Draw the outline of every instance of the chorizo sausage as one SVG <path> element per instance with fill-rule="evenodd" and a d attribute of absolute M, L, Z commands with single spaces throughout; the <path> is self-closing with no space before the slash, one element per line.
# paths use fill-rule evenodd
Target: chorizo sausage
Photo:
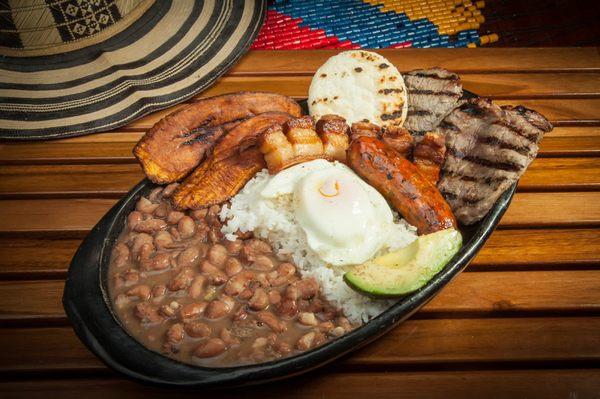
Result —
<path fill-rule="evenodd" d="M 452 227 L 456 227 L 456 220 L 449 206 L 433 183 L 429 182 L 418 170 L 414 164 L 399 155 L 376 138 L 368 137 L 361 137 L 351 143 L 348 155 L 349 163 L 352 169 L 380 192 L 409 223 L 416 226 L 419 234 L 426 234 Z"/>

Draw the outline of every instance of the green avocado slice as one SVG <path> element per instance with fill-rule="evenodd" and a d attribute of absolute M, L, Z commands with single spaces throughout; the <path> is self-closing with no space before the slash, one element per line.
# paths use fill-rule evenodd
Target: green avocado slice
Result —
<path fill-rule="evenodd" d="M 421 236 L 408 246 L 397 251 L 386 254 L 356 266 L 344 275 L 344 280 L 350 287 L 359 292 L 372 297 L 394 297 L 403 296 L 419 289 L 435 276 L 450 260 L 459 250 L 462 244 L 462 238 L 460 232 L 454 229 L 446 229 L 429 234 Z"/>

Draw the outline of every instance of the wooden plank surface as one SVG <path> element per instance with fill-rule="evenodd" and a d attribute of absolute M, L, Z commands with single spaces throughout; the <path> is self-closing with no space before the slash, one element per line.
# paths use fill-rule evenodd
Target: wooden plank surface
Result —
<path fill-rule="evenodd" d="M 518 192 L 500 225 L 470 266 L 415 316 L 373 344 L 318 371 L 294 380 L 255 388 L 220 392 L 218 397 L 337 397 L 510 398 L 600 398 L 600 195 L 600 54 L 597 48 L 539 49 L 383 50 L 384 54 L 402 71 L 439 65 L 460 73 L 466 89 L 494 99 L 497 104 L 521 104 L 545 114 L 556 126 L 543 140 L 539 155 L 519 183 Z M 0 397 L 17 397 L 157 397 L 179 395 L 197 397 L 199 391 L 177 391 L 145 387 L 120 378 L 106 369 L 79 341 L 68 324 L 60 302 L 68 263 L 83 237 L 115 201 L 143 177 L 131 153 L 134 143 L 160 118 L 176 107 L 147 116 L 117 131 L 55 141 L 27 143 L 0 143 L 0 354 Z M 313 72 L 333 51 L 302 52 L 251 52 L 218 83 L 198 97 L 240 90 L 272 90 L 304 99 Z"/>
<path fill-rule="evenodd" d="M 546 318 L 454 319 L 409 320 L 380 339 L 340 362 L 340 367 L 357 366 L 400 366 L 455 363 L 518 362 L 565 361 L 590 362 L 600 360 L 600 317 L 571 317 L 563 318 L 550 317 Z M 70 327 L 53 327 L 49 328 L 20 328 L 0 329 L 0 349 L 4 355 L 0 359 L 0 373 L 20 371 L 37 372 L 61 371 L 77 373 L 86 370 L 101 370 L 106 367 L 82 345 Z M 540 331 L 544 331 L 544 337 L 540 340 Z M 498 334 L 505 338 L 498 341 Z M 440 331 L 444 331 L 444 336 L 440 338 Z"/>
<path fill-rule="evenodd" d="M 596 369 L 528 370 L 462 371 L 387 371 L 383 373 L 371 371 L 360 373 L 335 373 L 329 367 L 295 379 L 271 383 L 267 385 L 229 390 L 213 391 L 221 399 L 237 399 L 241 397 L 259 397 L 265 399 L 279 399 L 283 395 L 288 399 L 311 398 L 346 399 L 352 397 L 370 397 L 385 399 L 413 399 L 417 398 L 438 399 L 458 398 L 465 399 L 479 399 L 489 397 L 496 399 L 512 399 L 524 397 L 530 399 L 567 398 L 597 398 L 596 394 L 600 389 L 600 372 Z M 161 398 L 170 399 L 176 394 L 178 398 L 197 398 L 200 392 L 196 389 L 178 390 L 147 386 L 116 377 L 70 379 L 29 379 L 0 383 L 0 390 L 6 399 L 26 397 L 30 399 L 46 399 L 55 395 L 63 399 L 103 399 L 115 397 L 126 399 L 141 398 Z"/>
<path fill-rule="evenodd" d="M 400 71 L 404 72 L 414 69 L 429 68 L 434 65 L 453 70 L 459 73 L 480 71 L 488 73 L 507 72 L 535 72 L 578 71 L 587 72 L 600 70 L 600 56 L 596 47 L 586 48 L 512 48 L 508 49 L 492 48 L 466 49 L 454 49 L 450 50 L 430 49 L 377 50 L 395 65 Z M 230 70 L 229 74 L 251 76 L 262 75 L 299 74 L 313 74 L 320 65 L 339 51 L 333 50 L 313 50 L 309 51 L 280 51 L 276 52 L 262 51 L 251 52 L 240 60 L 236 66 Z"/>

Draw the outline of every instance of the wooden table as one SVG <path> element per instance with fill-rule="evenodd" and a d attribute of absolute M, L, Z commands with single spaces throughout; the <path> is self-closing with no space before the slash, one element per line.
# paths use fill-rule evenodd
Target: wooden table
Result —
<path fill-rule="evenodd" d="M 302 377 L 258 388 L 214 393 L 215 397 L 340 398 L 367 396 L 374 398 L 600 398 L 600 56 L 597 48 L 567 48 L 563 49 L 486 49 L 382 51 L 402 71 L 439 65 L 461 74 L 465 88 L 502 104 L 522 104 L 544 113 L 557 127 L 542 142 L 539 155 L 521 181 L 512 204 L 499 227 L 473 263 L 420 312 L 385 337 L 354 354 Z M 48 142 L 1 144 L 0 152 L 0 397 L 54 398 L 171 397 L 172 391 L 139 385 L 110 371 L 78 341 L 65 317 L 60 301 L 68 263 L 82 238 L 119 197 L 143 177 L 131 153 L 132 146 L 153 123 L 172 110 L 167 110 L 145 117 L 118 131 Z M 305 97 L 312 73 L 333 51 L 249 53 L 235 68 L 202 96 L 240 90 L 271 90 L 300 98 Z M 177 392 L 186 397 L 199 397 L 199 392 Z"/>

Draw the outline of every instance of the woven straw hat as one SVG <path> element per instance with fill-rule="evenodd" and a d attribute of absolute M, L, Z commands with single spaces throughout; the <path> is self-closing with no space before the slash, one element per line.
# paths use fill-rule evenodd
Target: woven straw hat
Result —
<path fill-rule="evenodd" d="M 266 1 L 258 0 L 8 0 L 0 3 L 0 139 L 35 139 L 74 136 L 113 129 L 149 113 L 183 101 L 204 89 L 227 70 L 249 47 L 259 30 L 265 15 Z"/>

